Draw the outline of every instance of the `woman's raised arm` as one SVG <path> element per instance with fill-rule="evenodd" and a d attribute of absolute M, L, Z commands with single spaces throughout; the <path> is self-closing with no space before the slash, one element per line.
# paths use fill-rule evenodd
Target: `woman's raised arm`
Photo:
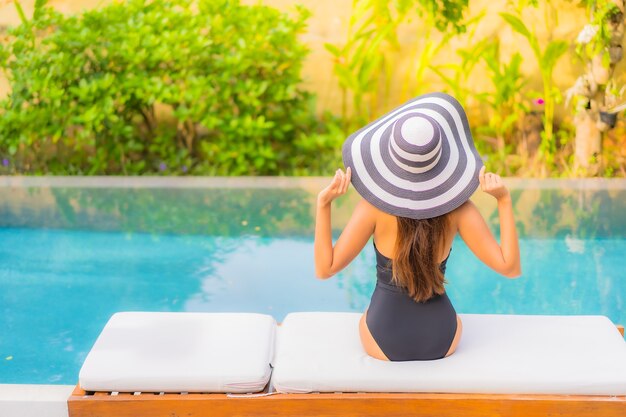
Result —
<path fill-rule="evenodd" d="M 336 197 L 345 194 L 350 183 L 351 172 L 349 167 L 344 175 L 342 170 L 337 171 L 330 185 L 320 192 L 317 199 L 314 252 L 316 277 L 324 279 L 329 278 L 341 270 L 350 263 L 363 248 L 374 231 L 375 221 L 371 207 L 365 200 L 361 200 L 357 205 L 348 223 L 333 248 L 331 230 L 331 203 Z"/>
<path fill-rule="evenodd" d="M 498 175 L 491 173 L 485 173 L 484 166 L 479 173 L 479 179 L 482 190 L 496 198 L 498 206 L 500 225 L 500 246 L 495 239 L 482 216 L 476 207 L 471 201 L 467 201 L 457 210 L 458 216 L 457 224 L 459 233 L 461 237 L 476 256 L 488 266 L 497 272 L 509 278 L 515 278 L 521 276 L 521 266 L 518 240 L 513 213 L 511 198 L 509 192 Z"/>

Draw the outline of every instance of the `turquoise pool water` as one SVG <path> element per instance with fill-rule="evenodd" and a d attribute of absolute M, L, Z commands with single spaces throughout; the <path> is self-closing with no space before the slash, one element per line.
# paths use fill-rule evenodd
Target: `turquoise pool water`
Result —
<path fill-rule="evenodd" d="M 238 311 L 268 313 L 280 321 L 291 311 L 364 311 L 375 285 L 375 256 L 371 242 L 347 269 L 326 281 L 314 277 L 312 240 L 314 192 L 317 182 L 310 185 L 284 189 L 266 188 L 210 189 L 0 188 L 0 383 L 76 384 L 81 364 L 108 318 L 117 311 Z M 479 262 L 460 239 L 455 242 L 448 265 L 448 293 L 458 313 L 573 314 L 604 314 L 616 323 L 626 324 L 626 282 L 623 264 L 626 251 L 626 190 L 567 190 L 526 188 L 513 190 L 522 253 L 523 277 L 512 281 L 498 275 Z M 358 197 L 353 193 L 338 202 L 333 212 L 335 236 L 339 233 Z M 497 215 L 494 201 L 477 194 L 474 199 L 497 234 Z"/>

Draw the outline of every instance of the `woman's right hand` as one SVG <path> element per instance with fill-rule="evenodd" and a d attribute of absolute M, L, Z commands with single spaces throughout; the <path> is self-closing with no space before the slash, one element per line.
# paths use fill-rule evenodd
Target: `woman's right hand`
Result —
<path fill-rule="evenodd" d="M 486 172 L 485 173 L 486 169 L 484 165 L 479 172 L 479 180 L 482 191 L 486 192 L 494 197 L 498 200 L 501 200 L 503 198 L 509 197 L 509 192 L 499 175 L 490 172 Z"/>
<path fill-rule="evenodd" d="M 341 169 L 337 170 L 330 184 L 325 188 L 318 194 L 318 204 L 322 205 L 326 205 L 331 203 L 334 199 L 341 195 L 345 194 L 347 190 L 351 180 L 351 171 L 350 167 L 347 167 L 345 175 Z"/>

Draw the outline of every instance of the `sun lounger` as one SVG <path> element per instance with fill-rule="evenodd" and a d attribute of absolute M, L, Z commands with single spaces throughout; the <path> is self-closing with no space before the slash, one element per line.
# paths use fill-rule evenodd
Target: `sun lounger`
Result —
<path fill-rule="evenodd" d="M 463 336 L 454 355 L 437 361 L 385 362 L 367 356 L 360 345 L 358 333 L 359 313 L 290 313 L 278 328 L 271 380 L 261 391 L 250 395 L 217 393 L 212 390 L 194 393 L 187 388 L 177 393 L 167 393 L 157 385 L 149 392 L 132 389 L 88 390 L 79 383 L 68 401 L 69 417 L 95 416 L 106 417 L 144 416 L 155 417 L 178 415 L 203 416 L 429 416 L 453 417 L 492 416 L 625 416 L 626 412 L 626 344 L 609 319 L 602 316 L 537 316 L 460 314 L 464 324 Z M 161 387 L 170 387 L 168 380 L 160 380 Z M 182 379 L 177 387 L 186 388 Z M 254 392 L 243 389 L 229 392 Z M 150 360 L 144 360 L 144 365 L 149 368 Z"/>
<path fill-rule="evenodd" d="M 91 391 L 164 392 L 250 392 L 261 391 L 268 382 L 271 374 L 270 361 L 273 356 L 276 328 L 275 319 L 269 315 L 250 313 L 190 313 L 168 312 L 125 312 L 114 314 L 107 323 L 85 360 L 79 374 L 79 384 L 83 389 Z"/>
<path fill-rule="evenodd" d="M 563 316 L 460 314 L 463 324 L 462 339 L 454 354 L 444 359 L 427 361 L 390 362 L 374 359 L 365 353 L 360 342 L 358 328 L 360 313 L 317 313 L 289 313 L 281 325 L 272 379 L 277 392 L 293 393 L 347 391 L 362 392 L 437 392 L 456 393 L 626 395 L 626 344 L 609 319 L 603 316 Z"/>

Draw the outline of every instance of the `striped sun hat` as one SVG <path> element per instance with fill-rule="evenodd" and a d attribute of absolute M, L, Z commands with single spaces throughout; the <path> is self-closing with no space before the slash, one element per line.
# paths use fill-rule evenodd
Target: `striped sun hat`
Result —
<path fill-rule="evenodd" d="M 479 185 L 478 174 L 483 163 L 474 145 L 465 111 L 456 99 L 444 93 L 431 93 L 416 97 L 362 128 L 348 137 L 342 148 L 344 166 L 352 169 L 352 184 L 362 197 L 381 210 L 393 215 L 418 219 L 430 218 L 448 213 L 467 201 Z"/>

